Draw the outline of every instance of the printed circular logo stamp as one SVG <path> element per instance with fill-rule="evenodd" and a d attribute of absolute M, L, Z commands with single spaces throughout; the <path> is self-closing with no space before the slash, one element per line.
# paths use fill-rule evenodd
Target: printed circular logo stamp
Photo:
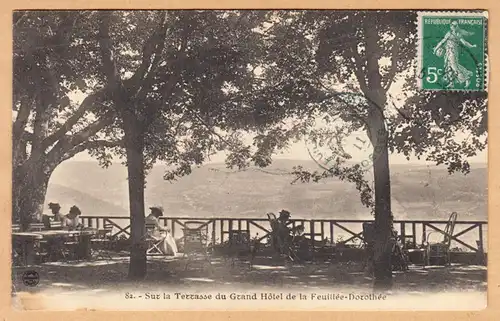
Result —
<path fill-rule="evenodd" d="M 31 270 L 27 271 L 25 271 L 22 276 L 23 285 L 33 287 L 38 285 L 40 280 L 40 278 L 38 272 Z"/>
<path fill-rule="evenodd" d="M 418 47 L 417 54 L 419 77 L 418 81 L 420 89 L 429 90 L 445 90 L 454 91 L 458 90 L 469 91 L 485 91 L 487 87 L 487 65 L 486 50 L 487 28 L 487 12 L 446 12 L 418 12 Z"/>

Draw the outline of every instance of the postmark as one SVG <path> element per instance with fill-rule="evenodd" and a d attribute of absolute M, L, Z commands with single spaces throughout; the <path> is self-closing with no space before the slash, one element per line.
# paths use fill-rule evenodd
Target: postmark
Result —
<path fill-rule="evenodd" d="M 384 150 L 383 143 L 386 138 L 384 131 L 380 130 L 376 132 L 377 137 L 371 139 L 367 136 L 365 128 L 357 128 L 355 131 L 348 128 L 352 125 L 347 124 L 344 128 L 337 126 L 336 130 L 320 135 L 308 136 L 305 140 L 306 149 L 311 159 L 322 169 L 328 171 L 335 167 L 338 164 L 345 163 L 349 163 L 353 165 L 359 165 L 361 169 L 366 171 L 372 169 L 372 165 L 379 157 Z M 359 93 L 345 92 L 336 95 L 335 100 L 342 106 L 346 107 L 346 113 L 357 119 L 363 119 L 363 107 L 359 107 L 364 105 L 365 109 L 374 104 L 382 113 L 382 109 L 364 95 Z M 385 129 L 389 129 L 388 123 L 384 123 Z M 332 127 L 331 123 L 325 127 Z M 353 108 L 354 103 L 358 108 Z M 378 142 L 374 145 L 372 141 Z M 317 133 L 316 128 L 313 132 Z"/>
<path fill-rule="evenodd" d="M 418 45 L 417 56 L 419 74 L 418 81 L 420 89 L 427 90 L 466 91 L 484 91 L 487 87 L 487 71 L 486 42 L 487 12 L 418 12 Z"/>

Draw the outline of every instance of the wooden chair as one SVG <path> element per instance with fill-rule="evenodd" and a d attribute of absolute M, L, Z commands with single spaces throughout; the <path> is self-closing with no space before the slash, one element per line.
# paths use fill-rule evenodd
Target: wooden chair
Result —
<path fill-rule="evenodd" d="M 145 225 L 145 229 L 144 240 L 147 246 L 146 255 L 151 255 L 149 256 L 158 255 L 164 255 L 164 254 L 161 250 L 161 246 L 162 240 L 154 237 L 153 234 L 154 234 L 156 229 L 156 225 L 147 223 Z"/>
<path fill-rule="evenodd" d="M 375 241 L 376 235 L 375 226 L 374 222 L 364 222 L 362 226 L 363 226 L 363 246 L 365 250 L 364 270 L 365 270 L 369 273 L 373 273 L 374 255 Z M 392 265 L 392 269 L 395 270 L 405 271 L 408 270 L 408 261 L 404 252 L 402 246 L 398 241 L 397 233 L 393 230 L 393 234 L 389 241 L 392 249 L 391 257 Z"/>
<path fill-rule="evenodd" d="M 444 264 L 439 264 L 447 266 L 451 264 L 450 255 L 450 247 L 455 225 L 457 218 L 457 213 L 453 212 L 450 216 L 444 231 L 444 233 L 441 231 L 432 231 L 427 234 L 423 236 L 424 240 L 425 254 L 425 261 L 427 266 L 429 266 L 433 263 L 439 263 L 439 260 L 442 260 Z M 437 232 L 443 234 L 443 239 L 439 242 L 430 243 L 430 236 Z"/>
<path fill-rule="evenodd" d="M 55 236 L 48 239 L 44 240 L 40 242 L 42 252 L 47 252 L 47 256 L 50 261 L 60 261 L 61 259 L 65 261 L 74 257 L 74 249 L 77 247 L 78 243 L 74 238 L 70 238 L 66 236 Z"/>
<path fill-rule="evenodd" d="M 104 223 L 104 228 L 96 230 L 98 231 L 91 240 L 92 252 L 92 257 L 96 259 L 100 259 L 111 260 L 112 258 L 111 254 L 113 243 L 112 230 L 113 232 L 113 225 Z"/>
<path fill-rule="evenodd" d="M 208 244 L 208 226 L 206 222 L 200 221 L 185 221 L 183 230 L 184 236 L 183 235 L 184 242 L 184 256 L 186 259 L 185 271 L 190 266 L 188 265 L 198 258 L 201 258 L 203 261 L 208 263 L 211 269 L 211 259 Z"/>
<path fill-rule="evenodd" d="M 477 240 L 476 243 L 478 250 L 477 254 L 478 256 L 478 263 L 485 266 L 487 265 L 486 254 L 484 250 L 483 244 L 482 244 L 481 240 Z"/>
<path fill-rule="evenodd" d="M 373 272 L 374 249 L 375 237 L 375 229 L 374 222 L 365 222 L 362 224 L 363 232 L 363 243 L 365 254 L 363 266 L 363 270 L 365 270 L 369 273 Z"/>
<path fill-rule="evenodd" d="M 58 230 L 63 229 L 62 224 L 62 222 L 58 220 L 52 220 L 50 216 L 48 215 L 43 215 L 42 217 L 42 221 L 44 225 L 44 229 L 49 230 Z"/>
<path fill-rule="evenodd" d="M 276 217 L 272 212 L 267 214 L 271 229 L 271 242 L 276 252 L 280 255 L 284 255 L 293 262 L 300 260 L 296 252 L 292 247 L 291 241 L 293 237 L 289 235 L 283 235 L 280 231 L 280 222 L 276 218 Z"/>
<path fill-rule="evenodd" d="M 63 229 L 62 222 L 60 221 L 54 221 L 50 222 L 50 229 L 55 230 L 61 230 Z"/>
<path fill-rule="evenodd" d="M 250 235 L 248 230 L 232 230 L 229 234 L 229 240 L 226 251 L 229 258 L 231 258 L 231 266 L 234 267 L 236 259 L 247 258 L 251 267 L 253 263 L 255 256 L 256 247 L 252 244 L 252 240 L 250 239 Z"/>
<path fill-rule="evenodd" d="M 42 223 L 44 224 L 44 228 L 46 229 L 50 229 L 51 225 L 51 221 L 50 216 L 46 215 L 42 215 Z"/>
<path fill-rule="evenodd" d="M 41 231 L 45 229 L 45 224 L 43 223 L 31 223 L 28 228 L 28 231 L 36 232 L 37 231 Z"/>
<path fill-rule="evenodd" d="M 393 237 L 391 238 L 392 246 L 392 255 L 391 259 L 392 265 L 392 269 L 398 271 L 406 271 L 409 269 L 409 265 L 407 256 L 403 249 L 403 245 L 401 241 L 401 238 L 398 237 L 398 233 L 397 232 L 393 230 Z"/>

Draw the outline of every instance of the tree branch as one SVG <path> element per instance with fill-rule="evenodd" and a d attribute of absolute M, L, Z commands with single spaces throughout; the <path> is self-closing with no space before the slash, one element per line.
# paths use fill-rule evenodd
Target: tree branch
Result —
<path fill-rule="evenodd" d="M 60 158 L 60 162 L 62 162 L 69 159 L 73 157 L 77 154 L 93 148 L 105 147 L 106 148 L 124 147 L 124 145 L 123 141 L 114 141 L 98 140 L 95 140 L 91 141 L 87 141 L 74 147 L 68 151 Z"/>
<path fill-rule="evenodd" d="M 70 150 L 86 141 L 91 137 L 96 134 L 101 130 L 112 123 L 114 119 L 113 112 L 108 112 L 105 116 L 83 129 L 74 135 L 68 136 L 64 139 L 59 140 L 57 144 L 51 149 L 47 156 L 49 162 L 53 163 L 58 162 L 58 159 L 62 158 L 64 154 Z"/>
<path fill-rule="evenodd" d="M 366 64 L 366 71 L 368 91 L 365 91 L 365 93 L 376 91 L 382 88 L 381 78 L 379 64 L 379 54 L 380 49 L 378 45 L 379 35 L 377 29 L 372 25 L 368 24 L 365 19 L 363 22 L 364 35 L 366 40 L 365 54 Z"/>
<path fill-rule="evenodd" d="M 396 28 L 395 37 L 393 41 L 393 44 L 391 52 L 391 66 L 389 71 L 385 78 L 385 85 L 383 86 L 385 91 L 389 89 L 393 82 L 397 71 L 397 64 L 399 56 L 400 49 L 401 47 L 402 35 L 402 31 L 398 28 Z"/>
<path fill-rule="evenodd" d="M 30 105 L 34 104 L 33 103 L 33 102 L 30 104 L 24 101 L 21 101 L 19 110 L 18 110 L 15 121 L 14 122 L 12 132 L 13 130 L 13 135 L 14 139 L 18 139 L 22 135 L 25 130 L 30 113 L 31 115 L 31 110 Z"/>
<path fill-rule="evenodd" d="M 159 63 L 161 58 L 161 54 L 164 48 L 167 26 L 167 12 L 159 12 L 157 18 L 159 20 L 160 20 L 157 28 L 145 43 L 143 47 L 143 51 L 142 60 L 140 65 L 136 71 L 130 79 L 133 85 L 140 84 L 145 78 L 147 73 L 155 69 Z M 141 90 L 144 86 L 139 87 L 136 94 L 138 95 Z M 151 78 L 151 74 L 150 72 L 147 78 Z M 154 59 L 152 63 L 151 59 L 154 54 Z"/>
<path fill-rule="evenodd" d="M 105 90 L 103 89 L 86 97 L 75 112 L 74 112 L 70 118 L 68 118 L 61 128 L 56 131 L 43 140 L 42 144 L 42 148 L 46 149 L 65 136 L 68 131 L 70 131 L 85 114 L 86 112 L 94 110 L 97 100 L 105 96 Z"/>
<path fill-rule="evenodd" d="M 366 92 L 368 90 L 366 77 L 367 79 L 365 72 L 363 72 L 363 65 L 361 59 L 361 58 L 357 52 L 357 48 L 351 48 L 351 56 L 354 61 L 355 65 L 354 71 L 362 92 Z"/>
<path fill-rule="evenodd" d="M 167 61 L 168 69 L 172 69 L 172 66 L 174 72 L 167 85 L 163 93 L 162 102 L 158 105 L 153 104 L 146 107 L 146 113 L 147 117 L 143 125 L 144 128 L 149 128 L 153 121 L 157 111 L 160 106 L 167 104 L 167 98 L 169 105 L 172 99 L 172 92 L 179 81 L 181 74 L 181 68 L 177 65 L 176 67 L 175 63 L 185 58 L 185 52 L 187 45 L 187 35 L 183 35 L 181 45 L 177 53 L 177 57 L 173 60 Z"/>
<path fill-rule="evenodd" d="M 114 58 L 112 42 L 110 37 L 109 30 L 111 12 L 107 11 L 100 11 L 99 14 L 100 23 L 99 26 L 99 47 L 103 64 L 103 69 L 109 85 L 110 89 L 114 96 L 120 93 L 122 87 L 120 74 L 118 72 Z"/>

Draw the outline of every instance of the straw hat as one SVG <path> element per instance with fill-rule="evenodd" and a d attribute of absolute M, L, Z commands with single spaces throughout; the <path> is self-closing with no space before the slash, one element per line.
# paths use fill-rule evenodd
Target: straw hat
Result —
<path fill-rule="evenodd" d="M 288 211 L 284 209 L 282 209 L 279 213 L 279 217 L 282 218 L 286 218 L 284 217 L 289 218 L 291 215 L 292 214 Z"/>
<path fill-rule="evenodd" d="M 164 210 L 162 206 L 154 206 L 150 207 L 150 208 L 153 213 L 156 212 L 160 214 L 160 216 L 164 216 L 163 215 Z"/>
<path fill-rule="evenodd" d="M 59 203 L 56 203 L 50 202 L 48 205 L 49 208 L 52 209 L 60 209 L 61 207 Z"/>

